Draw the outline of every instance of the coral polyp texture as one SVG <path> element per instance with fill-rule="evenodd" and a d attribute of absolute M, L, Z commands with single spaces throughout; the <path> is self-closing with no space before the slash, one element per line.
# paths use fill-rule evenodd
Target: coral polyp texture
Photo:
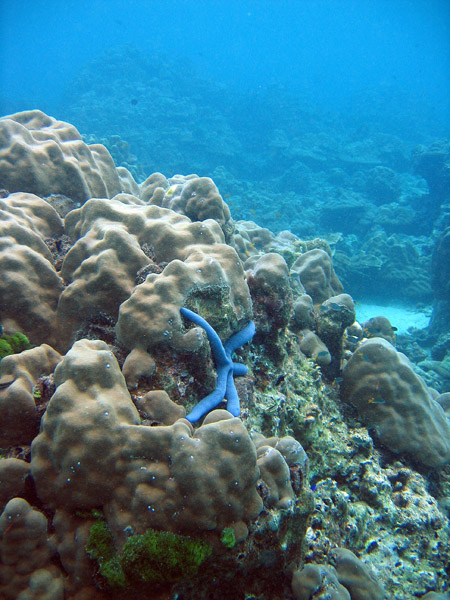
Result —
<path fill-rule="evenodd" d="M 130 161 L 117 169 L 107 149 L 99 144 L 87 144 L 74 126 L 35 110 L 0 118 L 0 523 L 0 596 L 4 600 L 146 598 L 290 600 L 329 597 L 351 600 L 442 596 L 448 591 L 450 460 L 450 431 L 446 393 L 438 394 L 396 347 L 395 329 L 382 315 L 361 325 L 355 321 L 355 305 L 333 268 L 333 240 L 303 240 L 287 230 L 276 234 L 252 221 L 236 221 L 211 177 L 154 173 L 138 184 L 130 171 L 141 172 L 123 141 L 115 136 L 112 147 Z M 392 173 L 375 168 L 366 183 L 382 208 L 399 193 Z M 445 368 L 446 339 L 439 339 L 439 366 Z M 436 252 L 436 266 L 445 261 L 445 235 Z"/>

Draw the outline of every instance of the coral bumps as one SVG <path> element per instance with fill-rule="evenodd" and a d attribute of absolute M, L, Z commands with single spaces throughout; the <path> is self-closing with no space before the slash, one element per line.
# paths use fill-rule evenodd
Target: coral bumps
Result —
<path fill-rule="evenodd" d="M 125 381 L 115 358 L 104 342 L 83 340 L 76 343 L 55 371 L 56 391 L 43 418 L 41 431 L 32 444 L 32 472 L 39 495 L 48 506 L 67 509 L 91 509 L 102 506 L 114 536 L 123 536 L 123 530 L 130 526 L 140 534 L 149 528 L 170 529 L 187 533 L 200 530 L 221 529 L 235 522 L 247 522 L 258 515 L 263 506 L 255 486 L 258 476 L 255 447 L 241 421 L 222 411 L 213 412 L 196 432 L 188 421 L 180 419 L 171 426 L 143 427 L 126 387 Z"/>
<path fill-rule="evenodd" d="M 14 114 L 0 119 L 0 179 L 3 187 L 11 192 L 28 192 L 42 196 L 53 194 L 63 194 L 80 202 L 92 197 L 111 197 L 120 191 L 119 179 L 109 152 L 101 145 L 86 146 L 76 128 L 71 125 L 52 118 L 37 110 L 33 110 Z"/>

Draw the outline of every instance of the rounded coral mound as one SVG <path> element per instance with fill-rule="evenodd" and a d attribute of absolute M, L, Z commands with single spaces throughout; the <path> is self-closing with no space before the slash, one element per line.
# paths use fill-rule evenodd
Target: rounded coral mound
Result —
<path fill-rule="evenodd" d="M 13 114 L 0 119 L 0 178 L 1 186 L 11 192 L 30 192 L 40 196 L 48 196 L 52 194 L 62 194 L 80 202 L 93 197 L 111 197 L 121 191 L 119 179 L 112 158 L 104 146 L 98 144 L 88 147 L 83 141 L 79 133 L 74 126 L 48 116 L 38 110 Z"/>
<path fill-rule="evenodd" d="M 399 352 L 384 338 L 372 338 L 362 344 L 353 354 L 343 371 L 344 380 L 341 389 L 342 398 L 356 407 L 365 424 L 374 430 L 381 440 L 392 452 L 409 454 L 413 460 L 424 465 L 438 467 L 450 462 L 450 424 L 443 410 L 421 378 L 415 374 L 409 361 L 405 355 Z"/>

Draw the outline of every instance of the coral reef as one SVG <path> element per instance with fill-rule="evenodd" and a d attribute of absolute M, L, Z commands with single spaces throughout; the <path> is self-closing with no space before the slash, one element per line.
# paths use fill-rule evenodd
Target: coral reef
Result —
<path fill-rule="evenodd" d="M 1 194 L 0 305 L 1 331 L 11 350 L 0 361 L 0 595 L 7 600 L 44 598 L 74 600 L 139 598 L 199 600 L 210 598 L 269 600 L 324 598 L 363 600 L 446 597 L 449 577 L 450 461 L 449 400 L 416 373 L 447 370 L 447 340 L 435 338 L 432 358 L 411 343 L 422 366 L 412 365 L 400 351 L 406 343 L 382 314 L 364 323 L 355 322 L 355 304 L 334 269 L 335 250 L 347 234 L 303 240 L 289 231 L 274 232 L 251 221 L 233 221 L 228 204 L 210 177 L 153 174 L 139 184 L 125 165 L 116 169 L 105 147 L 85 144 L 75 127 L 34 111 L 1 118 L 0 185 L 8 190 Z M 350 174 L 341 165 L 331 170 L 328 184 L 345 185 L 351 178 L 359 194 L 370 193 L 372 205 L 365 218 L 404 200 L 405 181 L 374 160 L 357 160 L 361 148 L 346 148 Z M 325 163 L 329 146 L 300 138 L 296 147 L 296 165 L 288 176 L 277 174 L 277 185 L 314 192 L 312 171 Z M 394 250 L 405 274 L 391 270 L 391 281 L 414 279 L 409 241 L 405 240 Z M 291 154 L 283 128 L 270 134 L 272 156 Z M 435 265 L 445 264 L 447 236 L 445 232 L 435 253 Z M 436 290 L 445 285 L 445 269 L 436 268 Z M 376 247 L 387 249 L 390 238 L 381 232 Z M 400 149 L 392 139 L 383 141 L 387 152 Z M 31 349 L 17 344 L 17 335 L 30 340 Z M 10 164 L 15 143 L 22 157 Z M 217 173 L 238 186 L 225 169 Z M 356 265 L 361 247 L 351 255 Z M 422 285 L 411 281 L 411 293 Z"/>

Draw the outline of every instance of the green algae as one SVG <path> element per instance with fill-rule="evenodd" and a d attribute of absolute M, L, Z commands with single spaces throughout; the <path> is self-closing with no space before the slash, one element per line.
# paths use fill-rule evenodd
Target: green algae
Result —
<path fill-rule="evenodd" d="M 25 350 L 31 349 L 33 347 L 30 343 L 28 339 L 24 334 L 18 332 L 11 335 L 2 335 L 0 338 L 0 361 L 6 356 L 19 353 Z"/>
<path fill-rule="evenodd" d="M 201 564 L 211 555 L 212 549 L 210 545 L 203 540 L 180 535 L 171 532 L 148 529 L 143 535 L 131 535 L 125 543 L 121 554 L 117 551 L 112 534 L 105 520 L 98 518 L 91 527 L 89 539 L 86 545 L 86 550 L 90 557 L 97 562 L 99 574 L 105 579 L 109 587 L 113 589 L 130 589 L 143 584 L 158 584 L 171 583 L 192 578 L 197 572 Z"/>
<path fill-rule="evenodd" d="M 222 530 L 221 539 L 220 537 L 221 542 L 226 548 L 231 549 L 235 547 L 236 541 L 234 530 L 230 527 L 227 527 Z"/>

